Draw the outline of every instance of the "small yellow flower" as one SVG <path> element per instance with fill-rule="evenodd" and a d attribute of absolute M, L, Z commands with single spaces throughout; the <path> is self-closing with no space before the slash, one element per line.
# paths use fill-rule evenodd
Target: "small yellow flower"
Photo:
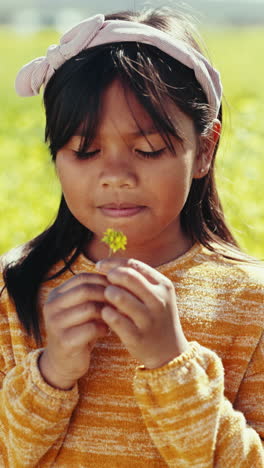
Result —
<path fill-rule="evenodd" d="M 110 250 L 110 255 L 112 252 L 114 253 L 118 251 L 119 249 L 124 250 L 126 249 L 127 242 L 127 238 L 123 233 L 119 231 L 115 231 L 114 229 L 110 228 L 108 228 L 104 234 L 104 237 L 102 238 L 102 242 L 104 242 L 109 246 Z"/>

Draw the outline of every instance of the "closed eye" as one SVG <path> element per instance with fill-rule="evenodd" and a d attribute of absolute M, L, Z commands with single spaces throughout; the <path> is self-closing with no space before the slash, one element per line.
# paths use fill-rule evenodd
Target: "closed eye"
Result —
<path fill-rule="evenodd" d="M 95 150 L 91 152 L 75 151 L 74 152 L 77 157 L 77 158 L 82 160 L 91 158 L 97 155 L 100 151 L 101 150 Z"/>
<path fill-rule="evenodd" d="M 157 158 L 161 156 L 165 151 L 167 148 L 165 147 L 155 151 L 150 152 L 146 152 L 141 150 L 136 150 L 137 153 L 144 158 Z M 97 155 L 100 151 L 99 149 L 91 152 L 75 151 L 74 152 L 78 159 L 85 160 L 85 159 L 89 159 Z"/>
<path fill-rule="evenodd" d="M 136 150 L 137 154 L 138 153 L 145 158 L 157 158 L 163 154 L 167 148 L 165 147 L 159 150 L 150 152 L 145 152 L 140 150 Z"/>

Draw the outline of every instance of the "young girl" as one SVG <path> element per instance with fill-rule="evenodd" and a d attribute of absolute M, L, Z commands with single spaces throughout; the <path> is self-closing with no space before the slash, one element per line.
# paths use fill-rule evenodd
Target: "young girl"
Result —
<path fill-rule="evenodd" d="M 36 95 L 43 84 L 47 123 L 46 136 L 63 192 L 57 218 L 51 227 L 27 244 L 3 257 L 0 342 L 1 346 L 0 464 L 4 467 L 200 467 L 264 467 L 262 440 L 264 433 L 263 364 L 263 320 L 264 266 L 242 255 L 226 225 L 214 182 L 214 160 L 221 131 L 221 84 L 219 75 L 202 54 L 187 21 L 166 9 L 135 13 L 127 12 L 89 18 L 64 35 L 59 46 L 50 46 L 46 56 L 32 61 L 19 72 L 16 83 L 18 93 L 24 96 Z M 108 257 L 108 248 L 101 240 L 108 227 L 123 232 L 127 237 L 127 249 Z"/>

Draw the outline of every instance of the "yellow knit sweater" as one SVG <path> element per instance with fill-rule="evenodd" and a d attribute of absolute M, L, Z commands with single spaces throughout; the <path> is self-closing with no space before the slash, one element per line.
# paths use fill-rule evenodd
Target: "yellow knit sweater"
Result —
<path fill-rule="evenodd" d="M 181 321 L 185 335 L 190 343 L 187 351 L 162 368 L 148 371 L 132 358 L 114 333 L 100 340 L 93 351 L 90 369 L 71 391 L 62 391 L 51 387 L 42 379 L 36 363 L 41 352 L 32 338 L 27 337 L 20 324 L 13 305 L 5 289 L 1 296 L 0 311 L 0 466 L 13 468 L 22 467 L 114 468 L 147 467 L 207 468 L 211 467 L 232 468 L 264 468 L 264 453 L 261 440 L 264 436 L 264 343 L 263 335 L 264 289 L 264 270 L 262 266 L 255 266 L 227 260 L 199 245 L 195 245 L 183 257 L 157 268 L 175 284 Z M 43 284 L 40 290 L 40 309 L 49 291 L 73 275 L 68 271 L 56 279 Z M 72 267 L 75 273 L 94 271 L 94 264 L 81 255 Z M 61 267 L 61 263 L 54 266 L 53 273 Z"/>

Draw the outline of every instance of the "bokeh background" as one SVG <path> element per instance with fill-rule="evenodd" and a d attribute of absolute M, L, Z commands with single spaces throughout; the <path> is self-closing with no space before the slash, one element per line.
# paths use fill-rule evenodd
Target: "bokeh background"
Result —
<path fill-rule="evenodd" d="M 264 201 L 263 193 L 264 163 L 264 126 L 263 122 L 264 108 L 264 0 L 190 0 L 183 3 L 172 0 L 168 2 L 131 0 L 121 0 L 88 2 L 83 0 L 68 1 L 54 0 L 22 0 L 11 0 L 0 5 L 0 41 L 1 53 L 0 78 L 0 254 L 30 239 L 46 228 L 53 220 L 57 210 L 60 197 L 60 190 L 48 151 L 44 144 L 44 117 L 42 97 L 22 98 L 16 96 L 13 83 L 17 72 L 22 65 L 34 58 L 45 54 L 48 45 L 58 42 L 60 34 L 78 21 L 98 12 L 105 13 L 126 9 L 137 9 L 143 6 L 173 6 L 196 18 L 207 47 L 208 55 L 221 73 L 225 92 L 224 107 L 225 125 L 217 162 L 217 182 L 227 220 L 235 236 L 244 250 L 257 258 L 264 259 Z"/>

